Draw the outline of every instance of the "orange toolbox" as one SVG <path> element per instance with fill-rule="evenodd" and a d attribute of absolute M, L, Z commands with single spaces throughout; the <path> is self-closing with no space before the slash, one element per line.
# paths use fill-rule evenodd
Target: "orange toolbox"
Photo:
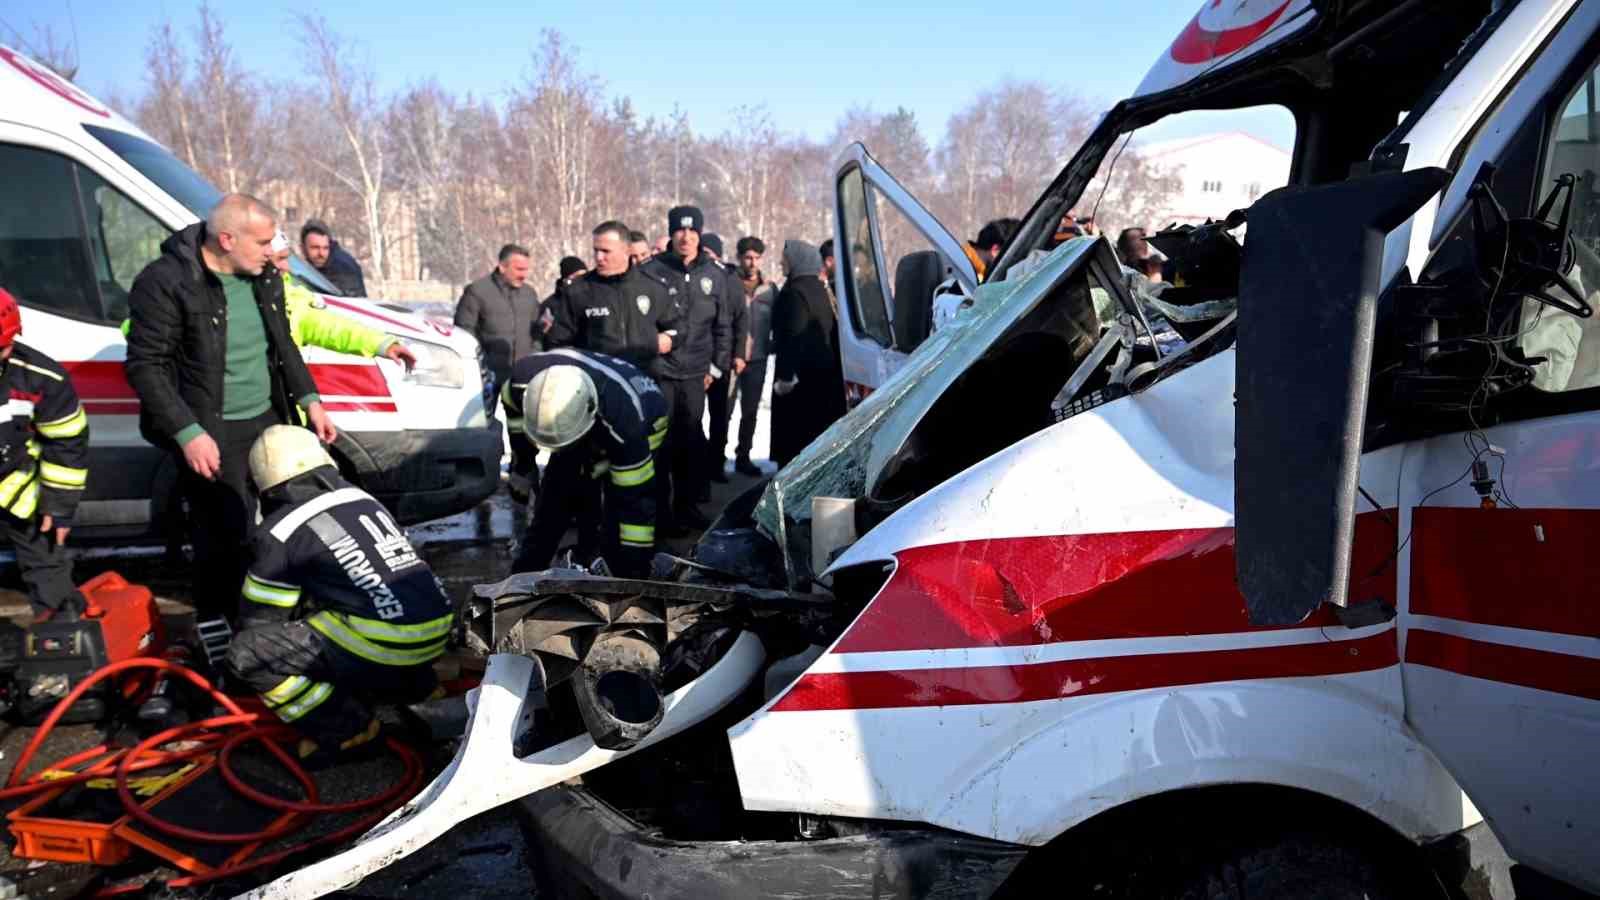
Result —
<path fill-rule="evenodd" d="M 9 828 L 18 841 L 13 855 L 21 858 L 111 866 L 126 861 L 133 850 L 129 842 L 113 833 L 114 829 L 130 818 L 119 799 L 109 773 L 104 778 L 42 792 L 8 814 Z M 130 786 L 138 793 L 150 793 L 150 798 L 143 804 L 148 808 L 158 799 L 199 776 L 201 765 L 189 764 L 162 774 L 146 774 L 130 779 Z"/>

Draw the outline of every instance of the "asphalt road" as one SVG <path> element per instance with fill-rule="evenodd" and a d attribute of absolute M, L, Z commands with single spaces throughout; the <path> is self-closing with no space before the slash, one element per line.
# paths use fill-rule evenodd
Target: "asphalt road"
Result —
<path fill-rule="evenodd" d="M 474 897 L 533 897 L 532 874 L 523 828 L 508 806 L 470 820 L 437 843 L 373 876 L 343 897 L 435 896 L 470 885 Z M 523 512 L 502 490 L 475 510 L 408 529 L 412 541 L 454 597 L 478 584 L 496 582 L 508 574 L 515 536 L 521 531 Z M 80 582 L 102 571 L 115 570 L 132 582 L 148 585 L 157 593 L 170 628 L 179 629 L 191 622 L 186 568 L 153 547 L 131 547 L 91 552 L 79 561 L 77 576 Z M 319 786 L 327 799 L 350 799 L 379 791 L 394 774 L 387 763 L 377 762 L 318 773 Z M 93 725 L 58 728 L 39 755 L 42 760 L 56 759 L 99 743 L 103 735 Z M 13 566 L 0 573 L 0 615 L 22 618 L 27 612 Z M 7 771 L 33 733 L 32 729 L 0 723 L 0 771 Z M 727 485 L 714 485 L 713 501 L 702 506 L 709 515 L 756 482 L 735 473 Z M 28 872 L 28 861 L 11 858 L 9 845 L 0 850 L 0 877 Z M 148 863 L 118 873 L 125 877 L 174 877 L 177 872 Z M 686 553 L 695 536 L 671 542 L 670 550 Z M 438 747 L 433 762 L 438 767 L 448 760 L 451 747 Z M 30 896 L 73 896 L 68 886 L 52 894 L 32 889 Z"/>

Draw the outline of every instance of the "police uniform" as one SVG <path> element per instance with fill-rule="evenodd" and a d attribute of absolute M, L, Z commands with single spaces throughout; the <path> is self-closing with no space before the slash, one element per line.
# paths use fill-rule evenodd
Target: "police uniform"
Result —
<path fill-rule="evenodd" d="M 677 341 L 677 308 L 659 282 L 643 277 L 637 269 L 632 268 L 619 275 L 603 275 L 592 270 L 552 296 L 548 302 L 552 318 L 551 330 L 544 337 L 548 348 L 572 347 L 598 352 L 623 359 L 642 369 L 648 369 L 659 355 L 658 334 L 666 333 Z"/>
<path fill-rule="evenodd" d="M 67 374 L 57 362 L 28 346 L 16 341 L 9 360 L 0 365 L 0 374 L 8 391 L 0 415 L 0 536 L 11 542 L 34 612 L 58 609 L 76 593 L 68 550 L 55 545 L 54 532 L 42 534 L 37 523 L 42 515 L 51 515 L 54 527 L 69 527 L 88 479 L 89 421 Z"/>
<path fill-rule="evenodd" d="M 370 495 L 323 469 L 333 490 L 317 490 L 282 505 L 263 520 L 253 539 L 255 560 L 245 579 L 240 617 L 244 629 L 234 638 L 227 657 L 230 673 L 259 693 L 278 717 L 328 748 L 360 734 L 373 719 L 372 702 L 410 703 L 425 699 L 436 685 L 431 663 L 442 654 L 452 623 L 452 610 L 436 579 L 383 506 Z"/>
<path fill-rule="evenodd" d="M 513 566 L 514 573 L 547 569 L 572 518 L 579 518 L 579 558 L 585 562 L 600 554 L 617 575 L 646 576 L 654 550 L 657 507 L 655 489 L 655 453 L 665 436 L 668 424 L 666 403 L 655 382 L 636 365 L 606 354 L 570 349 L 558 349 L 528 356 L 516 362 L 502 397 L 509 427 L 522 429 L 524 388 L 538 373 L 556 365 L 578 366 L 589 375 L 599 396 L 595 424 L 584 438 L 553 453 L 544 473 L 534 513 Z"/>
<path fill-rule="evenodd" d="M 672 423 L 667 456 L 670 460 L 670 483 L 665 478 L 657 489 L 661 503 L 669 503 L 675 517 L 693 520 L 697 515 L 694 508 L 706 480 L 707 439 L 702 424 L 707 394 L 704 378 L 707 374 L 718 380 L 731 369 L 734 309 L 743 307 L 743 287 L 735 277 L 703 251 L 690 264 L 670 251 L 653 257 L 641 267 L 642 273 L 662 286 L 677 306 L 679 336 L 671 352 L 657 361 L 651 369 L 667 399 Z"/>

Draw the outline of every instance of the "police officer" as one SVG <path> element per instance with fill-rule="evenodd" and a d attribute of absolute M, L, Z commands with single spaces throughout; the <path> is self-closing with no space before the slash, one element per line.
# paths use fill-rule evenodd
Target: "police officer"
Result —
<path fill-rule="evenodd" d="M 743 292 L 738 280 L 699 246 L 704 217 L 697 207 L 678 206 L 668 212 L 669 250 L 644 263 L 641 272 L 663 285 L 679 310 L 679 338 L 671 352 L 664 356 L 652 370 L 670 406 L 671 425 L 666 456 L 670 461 L 670 486 L 664 479 L 658 495 L 663 504 L 670 500 L 672 531 L 680 534 L 684 526 L 704 527 L 710 523 L 696 506 L 706 475 L 707 440 L 701 425 L 709 386 L 732 368 L 734 309 L 743 304 Z"/>
<path fill-rule="evenodd" d="M 616 357 L 590 351 L 560 349 L 527 356 L 515 364 L 502 398 L 509 426 L 518 425 L 536 445 L 551 452 L 534 512 L 513 565 L 514 573 L 547 569 L 572 518 L 579 518 L 579 559 L 586 562 L 600 555 L 614 574 L 630 577 L 647 577 L 654 550 L 657 503 L 655 484 L 655 454 L 667 432 L 667 405 L 655 383 L 639 367 Z"/>
<path fill-rule="evenodd" d="M 544 340 L 547 348 L 571 347 L 603 353 L 629 361 L 640 368 L 647 368 L 661 355 L 673 350 L 677 323 L 676 309 L 660 284 L 642 276 L 630 263 L 627 225 L 609 220 L 593 229 L 594 268 L 549 299 L 552 325 Z"/>
<path fill-rule="evenodd" d="M 300 426 L 277 425 L 268 427 L 249 452 L 249 469 L 261 496 L 264 518 L 253 538 L 255 560 L 245 579 L 240 615 L 242 629 L 233 639 L 226 662 L 231 675 L 258 692 L 278 717 L 304 734 L 299 755 L 334 755 L 372 739 L 379 732 L 373 702 L 411 703 L 427 698 L 437 685 L 431 663 L 442 654 L 453 619 L 450 605 L 428 565 L 421 560 L 384 507 L 369 494 L 343 480 L 316 435 Z"/>
<path fill-rule="evenodd" d="M 19 306 L 12 295 L 0 287 L 0 383 L 7 389 L 0 419 L 0 536 L 11 543 L 37 621 L 73 618 L 84 609 L 84 602 L 72 579 L 72 559 L 64 545 L 88 478 L 89 421 L 69 378 L 58 362 L 17 340 L 22 331 Z"/>

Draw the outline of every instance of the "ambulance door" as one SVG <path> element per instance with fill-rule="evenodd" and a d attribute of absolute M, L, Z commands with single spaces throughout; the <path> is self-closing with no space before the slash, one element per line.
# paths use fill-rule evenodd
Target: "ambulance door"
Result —
<path fill-rule="evenodd" d="M 1600 891 L 1600 585 L 1600 196 L 1595 180 L 1600 170 L 1600 49 L 1591 10 L 1570 19 L 1479 134 L 1496 142 L 1494 191 L 1513 217 L 1531 215 L 1563 175 L 1575 175 L 1565 273 L 1596 314 L 1584 316 L 1525 298 L 1510 313 L 1521 317 L 1507 338 L 1532 366 L 1532 384 L 1503 391 L 1493 382 L 1469 398 L 1470 418 L 1483 427 L 1434 435 L 1406 446 L 1400 485 L 1403 675 L 1408 720 L 1480 808 L 1514 861 L 1588 891 Z M 1452 225 L 1451 240 L 1473 231 L 1470 215 Z M 1461 173 L 1477 172 L 1476 153 L 1469 150 Z"/>
<path fill-rule="evenodd" d="M 976 274 L 961 245 L 859 142 L 847 148 L 836 167 L 834 248 L 835 270 L 833 288 L 839 304 L 839 331 L 844 375 L 851 406 L 885 382 L 932 330 L 934 296 L 940 285 L 953 280 L 955 289 L 969 296 L 978 284 Z"/>

